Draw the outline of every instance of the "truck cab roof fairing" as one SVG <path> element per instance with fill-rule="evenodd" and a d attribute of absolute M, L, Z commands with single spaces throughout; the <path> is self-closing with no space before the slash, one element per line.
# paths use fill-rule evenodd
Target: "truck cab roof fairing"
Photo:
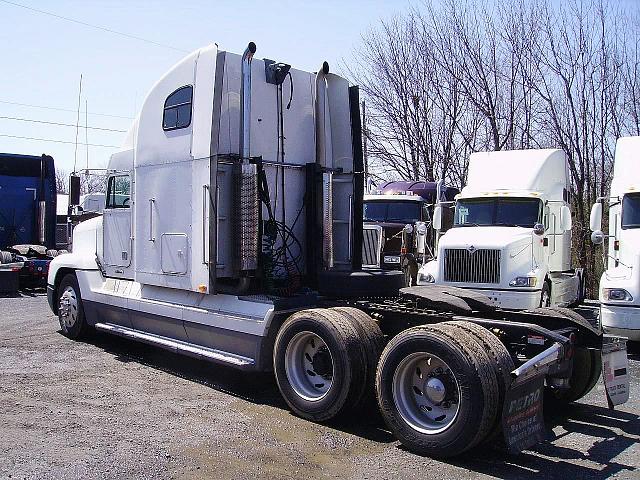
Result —
<path fill-rule="evenodd" d="M 625 137 L 617 139 L 615 155 L 614 172 L 611 184 L 611 188 L 610 197 L 621 196 L 632 191 L 640 191 L 640 136 L 634 137 Z"/>
<path fill-rule="evenodd" d="M 467 185 L 461 192 L 464 197 L 470 196 L 466 192 L 489 192 L 502 190 L 544 192 L 548 200 L 564 200 L 564 189 L 569 185 L 566 157 L 563 151 L 558 149 L 540 149 L 534 150 L 478 152 L 471 155 L 467 180 Z M 518 168 L 514 168 L 514 163 L 518 163 Z"/>
<path fill-rule="evenodd" d="M 217 51 L 216 46 L 210 46 L 191 53 L 176 64 L 152 87 L 146 98 L 137 121 L 137 128 L 135 134 L 135 167 L 155 165 L 184 161 L 190 158 L 203 158 L 211 155 L 211 139 L 213 94 Z M 168 97 L 177 90 L 186 86 L 193 86 L 191 121 L 187 127 L 168 130 L 162 129 L 165 103 Z"/>

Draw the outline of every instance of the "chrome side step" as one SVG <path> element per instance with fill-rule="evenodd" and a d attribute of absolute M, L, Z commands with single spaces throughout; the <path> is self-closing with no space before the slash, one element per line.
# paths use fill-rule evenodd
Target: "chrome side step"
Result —
<path fill-rule="evenodd" d="M 255 361 L 250 358 L 211 348 L 142 331 L 119 325 L 108 323 L 96 323 L 95 328 L 101 331 L 160 347 L 177 353 L 218 363 L 226 364 L 241 369 L 250 369 L 255 365 Z"/>

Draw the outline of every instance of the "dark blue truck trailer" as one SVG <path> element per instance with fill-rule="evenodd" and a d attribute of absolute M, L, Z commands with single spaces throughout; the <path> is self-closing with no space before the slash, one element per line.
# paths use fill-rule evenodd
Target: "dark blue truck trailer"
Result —
<path fill-rule="evenodd" d="M 21 286 L 38 286 L 46 282 L 49 262 L 55 254 L 56 204 L 55 160 L 49 155 L 36 156 L 16 154 L 0 153 L 0 292 L 11 293 L 16 283 L 16 272 Z"/>

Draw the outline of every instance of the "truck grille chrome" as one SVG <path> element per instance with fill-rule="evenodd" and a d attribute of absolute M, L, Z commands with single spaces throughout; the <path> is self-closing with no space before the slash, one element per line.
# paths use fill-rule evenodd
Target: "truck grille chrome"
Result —
<path fill-rule="evenodd" d="M 379 267 L 380 265 L 381 246 L 382 234 L 382 227 L 375 225 L 363 225 L 363 233 L 362 264 L 366 267 Z"/>
<path fill-rule="evenodd" d="M 466 249 L 445 249 L 444 264 L 444 281 L 449 282 L 480 283 L 496 284 L 500 283 L 500 250 L 492 249 L 477 249 L 473 251 Z"/>

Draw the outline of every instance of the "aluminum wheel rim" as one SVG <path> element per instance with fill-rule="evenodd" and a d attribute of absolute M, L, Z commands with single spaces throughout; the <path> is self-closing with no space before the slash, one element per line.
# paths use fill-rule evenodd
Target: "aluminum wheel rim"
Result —
<path fill-rule="evenodd" d="M 308 331 L 296 333 L 287 346 L 285 354 L 285 372 L 289 382 L 296 394 L 308 401 L 318 401 L 326 396 L 333 383 L 333 361 L 330 351 L 322 338 L 316 334 Z"/>
<path fill-rule="evenodd" d="M 392 385 L 392 394 L 394 402 L 403 420 L 413 429 L 424 434 L 437 434 L 449 428 L 455 420 L 459 412 L 460 390 L 457 380 L 448 365 L 440 358 L 425 352 L 416 352 L 403 359 L 395 370 Z"/>
<path fill-rule="evenodd" d="M 72 286 L 68 286 L 64 289 L 60 298 L 59 307 L 59 317 L 62 323 L 67 329 L 72 327 L 77 322 L 78 308 L 78 302 L 76 293 Z"/>

